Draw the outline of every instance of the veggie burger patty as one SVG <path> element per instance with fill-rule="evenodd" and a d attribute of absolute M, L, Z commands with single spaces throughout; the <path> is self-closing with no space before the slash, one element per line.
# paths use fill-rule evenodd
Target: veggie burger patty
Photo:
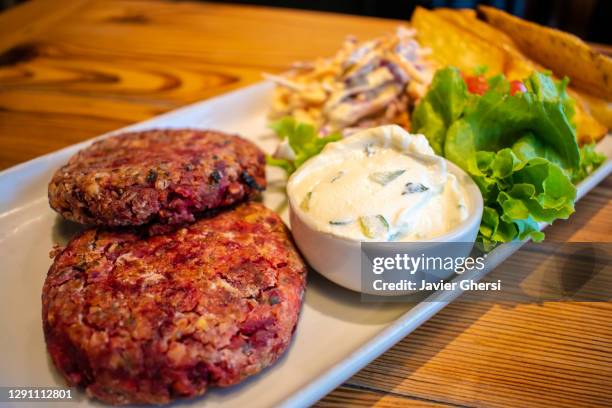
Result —
<path fill-rule="evenodd" d="M 266 187 L 264 153 L 252 143 L 239 137 L 215 131 L 182 129 L 165 129 L 126 133 L 97 141 L 72 157 L 69 162 L 57 171 L 49 184 L 48 193 L 51 207 L 69 220 L 87 224 L 114 226 L 142 225 L 153 221 L 162 224 L 178 224 L 195 221 L 194 214 L 210 209 L 233 204 L 253 196 Z"/>
<path fill-rule="evenodd" d="M 287 348 L 298 318 L 305 286 L 306 268 L 279 217 L 259 203 L 249 202 L 165 234 L 145 236 L 132 230 L 89 229 L 76 237 L 56 255 L 45 282 L 42 295 L 44 332 L 48 349 L 54 363 L 71 384 L 85 387 L 88 394 L 108 403 L 165 403 L 175 398 L 202 395 L 209 386 L 229 386 L 273 363 Z M 198 139 L 197 133 L 190 133 L 185 140 Z M 128 140 L 141 140 L 142 135 L 131 135 Z M 166 133 L 155 135 L 163 139 Z"/>

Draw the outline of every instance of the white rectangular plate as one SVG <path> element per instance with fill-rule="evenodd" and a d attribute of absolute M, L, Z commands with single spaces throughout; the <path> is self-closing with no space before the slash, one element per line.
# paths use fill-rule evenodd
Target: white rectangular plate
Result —
<path fill-rule="evenodd" d="M 309 276 L 308 290 L 295 338 L 289 350 L 276 364 L 241 384 L 227 389 L 209 391 L 204 397 L 174 405 L 197 405 L 234 407 L 307 406 L 315 402 L 431 317 L 459 295 L 462 291 L 433 294 L 429 301 L 414 304 L 386 303 L 362 303 L 358 294 L 344 290 L 312 272 Z M 48 254 L 54 243 L 64 244 L 74 231 L 66 231 L 66 225 L 49 207 L 47 201 L 47 184 L 53 172 L 73 154 L 91 142 L 87 141 L 0 172 L 0 259 L 2 263 L 0 291 L 0 386 L 47 386 L 64 387 L 65 383 L 55 370 L 47 356 L 42 331 L 40 294 L 51 261 Z M 275 137 L 266 128 L 266 112 L 273 84 L 264 82 L 213 99 L 191 105 L 122 130 L 132 130 L 156 127 L 188 127 L 211 128 L 238 133 L 253 140 L 265 150 L 271 153 L 276 143 Z M 286 206 L 281 173 L 275 169 L 268 169 L 269 188 L 264 197 L 266 205 L 280 212 L 286 221 Z M 612 162 L 608 161 L 578 187 L 578 197 L 582 196 L 611 172 Z M 488 268 L 483 275 L 512 253 L 506 250 L 496 251 L 488 257 Z M 609 135 L 597 148 L 612 158 L 612 139 Z M 98 405 L 77 392 L 78 404 L 70 403 L 70 407 Z M 463 279 L 473 277 L 463 274 Z"/>

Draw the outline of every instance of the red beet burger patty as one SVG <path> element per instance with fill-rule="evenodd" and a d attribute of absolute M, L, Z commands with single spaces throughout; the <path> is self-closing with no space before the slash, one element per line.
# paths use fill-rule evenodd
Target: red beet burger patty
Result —
<path fill-rule="evenodd" d="M 189 397 L 203 394 L 208 387 L 232 385 L 272 364 L 288 346 L 298 318 L 305 286 L 306 268 L 279 216 L 258 203 L 250 202 L 166 234 L 142 237 L 135 232 L 91 229 L 76 237 L 56 255 L 43 287 L 42 302 L 43 327 L 48 350 L 54 363 L 70 384 L 84 387 L 89 395 L 111 404 L 144 403 L 165 403 L 175 398 Z"/>
<path fill-rule="evenodd" d="M 266 187 L 264 153 L 252 143 L 239 137 L 214 131 L 182 129 L 163 129 L 119 134 L 96 142 L 73 156 L 68 163 L 56 172 L 49 185 L 48 194 L 51 207 L 67 219 L 81 223 L 108 226 L 120 226 L 141 225 L 154 221 L 163 224 L 177 224 L 194 221 L 194 214 L 210 209 L 233 204 L 252 197 Z"/>

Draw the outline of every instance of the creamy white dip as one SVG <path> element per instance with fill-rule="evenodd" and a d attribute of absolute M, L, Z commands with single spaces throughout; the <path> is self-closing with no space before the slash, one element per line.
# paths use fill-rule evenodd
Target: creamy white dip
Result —
<path fill-rule="evenodd" d="M 447 171 L 445 159 L 435 155 L 424 135 L 412 135 L 399 126 L 389 125 L 361 131 L 338 142 L 328 144 L 321 153 L 304 163 L 288 180 L 287 191 L 292 207 L 311 228 L 338 236 L 361 241 L 414 241 L 431 239 L 447 233 L 468 217 L 466 193 L 454 175 Z"/>

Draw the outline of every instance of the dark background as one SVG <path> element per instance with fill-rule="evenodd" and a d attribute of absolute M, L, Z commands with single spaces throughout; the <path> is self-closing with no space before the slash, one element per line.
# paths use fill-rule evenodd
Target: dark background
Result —
<path fill-rule="evenodd" d="M 411 0 L 389 1 L 361 0 L 296 0 L 292 1 L 282 0 L 219 0 L 218 3 L 232 3 L 273 6 L 324 11 L 408 20 L 416 6 L 436 7 L 472 8 L 479 4 L 485 4 L 494 6 L 526 19 L 557 28 L 573 33 L 588 41 L 607 44 L 612 44 L 612 0 L 490 0 L 486 1 L 466 0 Z M 22 2 L 25 0 L 0 0 L 0 10 Z M 63 3 L 58 0 L 58 8 Z"/>

